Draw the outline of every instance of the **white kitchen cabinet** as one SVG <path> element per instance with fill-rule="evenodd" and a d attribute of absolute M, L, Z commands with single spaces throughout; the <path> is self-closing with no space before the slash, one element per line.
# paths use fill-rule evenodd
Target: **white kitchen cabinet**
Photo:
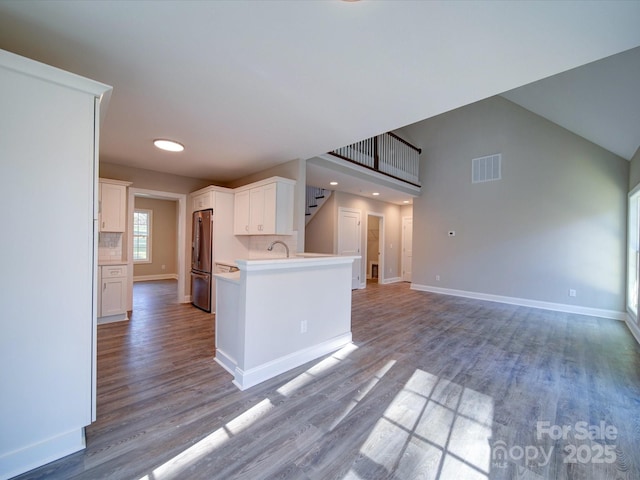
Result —
<path fill-rule="evenodd" d="M 214 195 L 215 195 L 213 191 L 204 191 L 206 192 L 192 194 L 192 211 L 196 211 L 208 209 L 212 209 L 214 206 Z"/>
<path fill-rule="evenodd" d="M 98 146 L 100 118 L 111 91 L 109 86 L 0 50 L 0 140 L 3 168 L 0 177 L 0 203 L 7 207 L 3 212 L 3 230 L 12 233 L 0 236 L 0 249 L 3 255 L 2 298 L 3 320 L 0 324 L 0 376 L 2 387 L 0 408 L 0 478 L 9 478 L 85 448 L 84 428 L 95 419 L 97 278 Z M 55 280 L 46 282 L 46 288 L 28 288 L 36 277 Z"/>
<path fill-rule="evenodd" d="M 234 234 L 239 235 L 249 235 L 250 211 L 250 193 L 249 189 L 244 191 L 236 192 L 234 196 Z"/>
<path fill-rule="evenodd" d="M 99 232 L 125 232 L 127 215 L 126 209 L 127 195 L 127 186 L 131 183 L 104 179 L 100 179 L 99 186 Z"/>
<path fill-rule="evenodd" d="M 273 177 L 268 179 L 236 189 L 235 200 L 235 208 L 234 231 L 236 235 L 291 235 L 293 228 L 293 200 L 295 181 L 278 177 Z"/>
<path fill-rule="evenodd" d="M 127 265 L 104 265 L 100 267 L 98 301 L 99 315 L 98 323 L 105 323 L 122 320 L 127 320 Z"/>

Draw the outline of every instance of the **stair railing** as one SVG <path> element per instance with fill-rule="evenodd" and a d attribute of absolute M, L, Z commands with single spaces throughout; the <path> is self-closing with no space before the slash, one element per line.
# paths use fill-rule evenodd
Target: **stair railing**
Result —
<path fill-rule="evenodd" d="M 391 132 L 387 132 L 378 136 L 369 138 L 335 150 L 328 153 L 340 158 L 413 185 L 419 187 L 421 186 L 419 179 L 419 157 L 421 150 Z"/>

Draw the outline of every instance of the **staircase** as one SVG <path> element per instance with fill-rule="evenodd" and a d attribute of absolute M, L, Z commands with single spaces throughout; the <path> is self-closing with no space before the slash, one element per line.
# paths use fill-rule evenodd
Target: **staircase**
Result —
<path fill-rule="evenodd" d="M 306 198 L 305 221 L 305 225 L 309 223 L 309 222 L 331 195 L 333 191 L 317 187 L 306 185 Z"/>

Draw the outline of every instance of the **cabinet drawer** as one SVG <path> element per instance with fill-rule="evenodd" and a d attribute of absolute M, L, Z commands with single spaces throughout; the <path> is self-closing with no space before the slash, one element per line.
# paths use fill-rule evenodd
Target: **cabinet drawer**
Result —
<path fill-rule="evenodd" d="M 102 272 L 102 279 L 104 280 L 108 278 L 113 278 L 126 277 L 127 273 L 127 265 L 118 265 L 114 266 L 101 266 Z"/>

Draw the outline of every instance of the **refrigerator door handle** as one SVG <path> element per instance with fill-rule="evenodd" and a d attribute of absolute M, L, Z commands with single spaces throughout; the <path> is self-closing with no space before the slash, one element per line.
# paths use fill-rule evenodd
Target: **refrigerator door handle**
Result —
<path fill-rule="evenodd" d="M 195 243 L 196 243 L 195 247 L 196 259 L 196 264 L 200 269 L 200 239 L 202 228 L 202 219 L 200 216 L 198 219 L 198 226 L 197 224 Z"/>

